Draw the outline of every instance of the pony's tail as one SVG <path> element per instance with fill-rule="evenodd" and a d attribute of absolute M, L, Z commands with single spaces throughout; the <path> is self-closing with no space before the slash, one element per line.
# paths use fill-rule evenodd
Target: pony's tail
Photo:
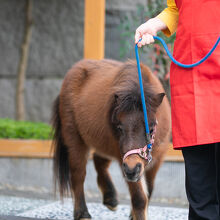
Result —
<path fill-rule="evenodd" d="M 53 138 L 54 155 L 53 160 L 54 181 L 55 185 L 55 193 L 57 188 L 59 188 L 60 196 L 62 198 L 67 195 L 70 187 L 70 171 L 68 159 L 68 152 L 67 148 L 64 143 L 61 131 L 61 121 L 59 111 L 59 95 L 55 100 L 53 108 L 52 124 L 54 129 Z"/>

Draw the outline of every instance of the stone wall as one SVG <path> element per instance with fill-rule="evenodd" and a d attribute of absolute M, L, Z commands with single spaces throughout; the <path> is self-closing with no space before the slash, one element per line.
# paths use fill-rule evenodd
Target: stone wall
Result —
<path fill-rule="evenodd" d="M 59 92 L 63 77 L 69 68 L 77 61 L 83 58 L 83 37 L 84 15 L 84 0 L 34 0 L 33 15 L 34 22 L 27 70 L 26 91 L 25 100 L 27 116 L 27 120 L 40 121 L 49 121 L 51 113 L 51 106 L 53 101 Z M 20 50 L 24 35 L 25 19 L 25 0 L 0 0 L 0 117 L 7 117 L 14 118 L 15 114 L 15 97 L 16 77 L 21 50 Z M 135 10 L 137 4 L 145 4 L 146 0 L 106 0 L 106 40 L 105 57 L 116 59 L 120 59 L 119 53 L 120 43 L 120 31 L 118 27 L 122 17 L 126 16 L 131 17 Z M 133 56 L 132 51 L 129 57 Z"/>
<path fill-rule="evenodd" d="M 54 186 L 52 168 L 52 159 L 5 158 L 0 158 L 0 171 L 1 175 L 0 182 L 0 192 L 12 193 L 16 191 L 16 195 L 20 194 L 23 195 L 34 194 L 34 197 L 54 197 Z M 187 201 L 185 192 L 184 181 L 185 171 L 183 163 L 175 162 L 165 162 L 161 167 L 157 173 L 153 195 L 151 201 L 158 203 L 170 203 L 170 205 L 186 205 Z M 84 185 L 86 197 L 90 199 L 94 199 L 98 198 L 99 202 L 101 201 L 100 197 L 101 195 L 97 185 L 97 175 L 94 166 L 93 161 L 89 160 L 87 164 L 86 177 Z M 128 189 L 117 162 L 113 161 L 109 169 L 111 177 L 119 195 L 120 200 L 125 202 L 130 200 Z"/>

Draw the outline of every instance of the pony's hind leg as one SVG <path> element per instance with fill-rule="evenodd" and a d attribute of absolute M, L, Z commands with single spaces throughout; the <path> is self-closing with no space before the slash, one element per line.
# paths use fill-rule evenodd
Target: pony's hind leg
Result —
<path fill-rule="evenodd" d="M 86 166 L 88 155 L 89 149 L 84 143 L 76 128 L 75 123 L 72 112 L 69 109 L 64 100 L 58 97 L 54 105 L 53 118 L 53 124 L 55 132 L 54 137 L 55 141 L 54 162 L 54 172 L 56 180 L 59 186 L 61 197 L 67 194 L 70 188 L 72 194 L 75 198 L 74 213 L 74 219 L 77 220 L 87 219 L 91 219 L 90 215 L 87 208 L 84 196 L 84 190 L 83 186 L 85 178 L 86 172 Z M 59 110 L 60 104 L 62 107 L 62 118 Z"/>
<path fill-rule="evenodd" d="M 70 149 L 70 153 L 69 160 L 70 164 L 71 182 L 72 193 L 73 193 L 75 199 L 74 210 L 74 220 L 87 220 L 91 219 L 91 217 L 88 211 L 86 204 L 84 192 L 84 187 L 83 187 L 86 174 L 86 167 L 88 151 L 86 150 L 85 146 L 81 145 L 78 145 L 73 148 L 75 149 Z"/>
<path fill-rule="evenodd" d="M 111 179 L 110 175 L 108 171 L 109 165 L 110 167 L 111 160 L 109 160 L 97 155 L 98 154 L 94 154 L 93 161 L 94 159 L 95 168 L 97 172 L 98 176 L 97 175 L 97 180 L 99 187 L 102 192 L 103 196 L 103 204 L 109 208 L 110 210 L 115 211 L 117 207 L 118 204 L 117 193 Z"/>
<path fill-rule="evenodd" d="M 77 130 L 75 129 L 74 122 L 69 120 L 69 123 L 64 123 L 63 129 L 65 136 L 64 141 L 65 139 L 66 144 L 68 147 L 68 157 L 70 173 L 70 185 L 72 196 L 75 200 L 74 207 L 74 220 L 86 220 L 91 219 L 91 217 L 88 211 L 86 204 L 84 193 L 84 184 L 86 173 L 86 166 L 88 158 L 89 150 L 89 149 L 84 143 Z"/>

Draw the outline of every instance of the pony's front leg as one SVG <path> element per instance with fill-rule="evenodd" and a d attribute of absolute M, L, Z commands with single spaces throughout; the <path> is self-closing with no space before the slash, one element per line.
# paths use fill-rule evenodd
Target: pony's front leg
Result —
<path fill-rule="evenodd" d="M 102 192 L 103 196 L 103 204 L 109 208 L 110 210 L 115 211 L 117 207 L 118 203 L 117 194 L 116 190 L 111 179 L 111 177 L 108 171 L 108 169 L 111 163 L 111 161 L 96 154 L 94 154 L 93 158 L 96 170 L 98 175 L 97 176 L 97 181 L 100 188 Z"/>
<path fill-rule="evenodd" d="M 74 196 L 75 200 L 74 209 L 74 220 L 90 220 L 91 216 L 88 211 L 85 200 L 84 191 L 84 187 L 83 187 L 86 174 L 86 169 L 87 157 L 88 153 L 86 147 L 81 145 L 80 148 L 78 148 L 70 149 L 69 159 L 71 176 L 71 182 L 72 192 Z"/>
<path fill-rule="evenodd" d="M 137 181 L 139 182 L 127 182 L 128 184 L 131 197 L 132 208 L 131 213 L 130 219 L 133 220 L 147 220 L 148 218 L 147 214 L 148 202 L 148 198 L 146 193 L 143 188 L 142 181 Z"/>

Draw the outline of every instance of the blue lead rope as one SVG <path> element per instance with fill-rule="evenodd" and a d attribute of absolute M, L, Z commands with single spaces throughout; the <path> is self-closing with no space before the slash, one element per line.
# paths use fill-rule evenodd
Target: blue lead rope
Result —
<path fill-rule="evenodd" d="M 191 64 L 183 64 L 175 60 L 171 53 L 170 52 L 164 40 L 161 38 L 157 36 L 152 37 L 156 40 L 160 41 L 164 48 L 167 54 L 172 61 L 177 65 L 184 68 L 191 68 L 197 66 L 205 61 L 213 52 L 216 48 L 220 41 L 220 36 L 213 47 L 208 53 L 208 54 L 199 61 L 195 63 Z"/>
<path fill-rule="evenodd" d="M 147 146 L 150 151 L 152 147 L 152 145 L 150 142 L 150 134 L 148 122 L 147 112 L 145 100 L 143 85 L 141 72 L 139 55 L 138 52 L 138 47 L 136 43 L 135 48 L 135 52 L 137 64 L 139 81 L 140 87 L 142 104 L 144 115 L 145 122 L 145 126 L 147 137 Z M 175 60 L 169 50 L 164 40 L 161 38 L 157 36 L 153 36 L 155 40 L 159 40 L 162 44 L 167 54 L 172 61 L 177 65 L 184 68 L 191 68 L 197 66 L 205 61 L 213 52 L 216 48 L 220 41 L 220 36 L 217 41 L 213 47 L 206 56 L 199 61 L 195 63 L 191 64 L 183 64 Z M 139 43 L 141 40 L 140 38 Z"/>
<path fill-rule="evenodd" d="M 144 91 L 143 86 L 142 76 L 141 72 L 139 56 L 138 52 L 138 48 L 137 43 L 135 47 L 135 52 L 137 64 L 138 72 L 139 82 L 141 94 L 141 98 L 143 111 L 144 115 L 145 126 L 147 137 L 147 143 L 148 149 L 151 149 L 152 145 L 149 140 L 150 133 L 149 128 L 148 122 L 147 111 L 146 107 Z"/>

